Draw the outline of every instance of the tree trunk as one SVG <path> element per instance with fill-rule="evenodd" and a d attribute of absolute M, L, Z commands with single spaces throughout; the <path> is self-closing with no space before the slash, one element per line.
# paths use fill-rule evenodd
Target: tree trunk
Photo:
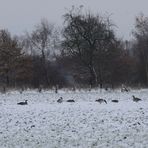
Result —
<path fill-rule="evenodd" d="M 89 66 L 90 76 L 91 76 L 90 79 L 90 85 L 93 86 L 97 86 L 98 84 L 98 80 L 96 72 L 94 66 Z"/>
<path fill-rule="evenodd" d="M 43 68 L 45 76 L 45 80 L 48 87 L 50 84 L 50 83 L 48 75 L 48 70 L 47 66 L 46 61 L 44 50 L 42 50 L 42 60 Z"/>
<path fill-rule="evenodd" d="M 145 71 L 146 69 L 146 84 L 148 87 L 148 65 L 147 63 L 145 69 L 146 67 Z"/>
<path fill-rule="evenodd" d="M 50 81 L 48 75 L 48 70 L 46 65 L 46 61 L 43 62 L 43 67 L 45 75 L 45 80 L 48 87 L 50 85 Z"/>
<path fill-rule="evenodd" d="M 10 83 L 8 74 L 7 73 L 6 80 L 6 84 L 8 87 Z"/>
<path fill-rule="evenodd" d="M 102 73 L 102 69 L 100 65 L 99 67 L 99 84 L 101 89 L 103 88 L 103 84 Z"/>

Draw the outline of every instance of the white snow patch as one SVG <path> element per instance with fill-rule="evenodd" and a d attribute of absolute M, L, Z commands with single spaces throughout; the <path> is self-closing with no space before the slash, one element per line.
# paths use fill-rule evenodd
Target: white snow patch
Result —
<path fill-rule="evenodd" d="M 32 90 L 26 91 L 22 94 L 16 91 L 13 91 L 6 94 L 0 94 L 0 148 L 11 148 L 9 147 L 17 148 L 64 148 L 107 148 L 105 147 L 114 148 L 146 148 L 148 144 L 148 89 L 142 89 L 140 90 L 133 90 L 128 93 L 122 93 L 118 90 L 110 92 L 95 90 L 91 91 L 91 92 L 84 90 L 74 92 L 72 91 L 65 91 L 61 90 L 57 95 L 52 91 L 45 91 L 41 93 Z M 143 100 L 137 103 L 132 101 L 132 95 L 136 95 L 134 96 L 139 97 Z M 28 105 L 22 106 L 17 105 L 17 102 L 23 101 L 28 99 Z M 95 102 L 95 100 L 100 98 L 106 99 L 108 104 Z M 63 96 L 64 102 L 60 104 L 55 101 Z M 71 103 L 65 101 L 69 99 L 73 99 L 77 102 Z M 120 103 L 114 103 L 110 101 L 113 99 L 118 99 Z"/>

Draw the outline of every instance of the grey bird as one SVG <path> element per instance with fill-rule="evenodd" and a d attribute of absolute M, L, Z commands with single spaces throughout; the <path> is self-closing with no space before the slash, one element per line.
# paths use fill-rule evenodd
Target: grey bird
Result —
<path fill-rule="evenodd" d="M 63 98 L 61 96 L 60 99 L 57 100 L 58 103 L 62 103 L 63 102 Z"/>
<path fill-rule="evenodd" d="M 26 99 L 25 102 L 20 102 L 16 104 L 18 105 L 27 105 L 28 104 Z"/>
<path fill-rule="evenodd" d="M 112 100 L 112 102 L 116 103 L 120 102 L 117 100 Z"/>
<path fill-rule="evenodd" d="M 95 100 L 96 102 L 103 103 L 103 102 L 107 104 L 107 101 L 104 99 L 99 99 Z"/>
<path fill-rule="evenodd" d="M 72 100 L 67 100 L 67 102 L 75 102 L 75 100 L 71 99 Z"/>
<path fill-rule="evenodd" d="M 141 99 L 136 97 L 133 95 L 133 101 L 136 102 L 141 101 Z"/>

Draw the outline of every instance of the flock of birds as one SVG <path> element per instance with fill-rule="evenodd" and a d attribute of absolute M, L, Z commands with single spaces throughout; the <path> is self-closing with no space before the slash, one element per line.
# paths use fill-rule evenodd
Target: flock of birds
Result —
<path fill-rule="evenodd" d="M 99 102 L 101 104 L 102 103 L 106 103 L 107 105 L 107 101 L 104 99 L 100 99 L 102 98 L 95 100 L 95 102 Z M 133 96 L 133 101 L 136 102 L 138 102 L 142 100 L 142 99 L 139 98 L 134 96 L 133 94 L 132 98 Z M 24 102 L 20 102 L 16 104 L 18 105 L 28 105 L 28 103 L 26 99 Z M 57 101 L 58 103 L 62 103 L 64 101 L 62 97 L 60 97 Z M 71 99 L 69 100 L 65 101 L 67 102 L 75 102 L 75 100 Z M 111 102 L 117 103 L 120 101 L 118 100 L 111 100 Z"/>

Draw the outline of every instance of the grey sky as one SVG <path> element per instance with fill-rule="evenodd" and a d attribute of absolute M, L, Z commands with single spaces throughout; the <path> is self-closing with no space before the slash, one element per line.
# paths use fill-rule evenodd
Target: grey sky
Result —
<path fill-rule="evenodd" d="M 66 12 L 66 8 L 71 8 L 72 4 L 77 6 L 82 5 L 87 9 L 89 9 L 94 12 L 103 13 L 103 14 L 107 12 L 112 15 L 111 17 L 116 25 L 119 27 L 116 29 L 118 33 L 118 36 L 122 37 L 125 39 L 129 39 L 131 31 L 134 27 L 134 22 L 135 16 L 136 16 L 141 12 L 148 16 L 148 1 L 146 0 L 0 0 L 0 29 L 3 28 L 7 28 L 11 33 L 20 35 L 26 30 L 30 31 L 34 26 L 36 24 L 40 21 L 41 18 L 47 18 L 49 21 L 60 25 L 62 22 L 62 15 Z"/>

